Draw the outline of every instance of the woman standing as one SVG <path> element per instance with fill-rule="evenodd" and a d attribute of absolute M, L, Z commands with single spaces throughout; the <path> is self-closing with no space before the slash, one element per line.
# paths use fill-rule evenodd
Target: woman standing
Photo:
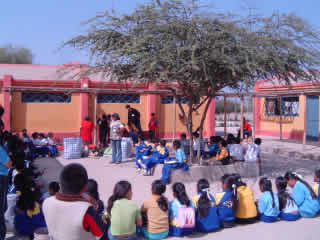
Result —
<path fill-rule="evenodd" d="M 120 164 L 122 159 L 121 142 L 121 129 L 124 128 L 124 127 L 120 120 L 119 114 L 115 113 L 112 116 L 112 120 L 110 124 L 110 137 L 112 148 L 112 162 L 110 163 Z"/>

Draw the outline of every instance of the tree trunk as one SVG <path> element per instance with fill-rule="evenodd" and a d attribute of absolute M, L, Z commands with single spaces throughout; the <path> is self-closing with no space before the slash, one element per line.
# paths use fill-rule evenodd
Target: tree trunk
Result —
<path fill-rule="evenodd" d="M 205 108 L 202 114 L 200 124 L 200 129 L 199 127 L 200 134 L 199 139 L 200 143 L 198 148 L 197 159 L 200 165 L 202 165 L 203 164 L 202 159 L 200 155 L 201 143 L 202 143 L 203 135 L 203 127 L 207 114 L 207 112 L 212 101 L 213 97 L 211 97 L 213 96 L 209 97 L 205 106 Z"/>

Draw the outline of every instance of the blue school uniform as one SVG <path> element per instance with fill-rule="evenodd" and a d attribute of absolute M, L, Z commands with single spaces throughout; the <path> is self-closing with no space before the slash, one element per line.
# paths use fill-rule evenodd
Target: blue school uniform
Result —
<path fill-rule="evenodd" d="M 320 207 L 319 203 L 317 199 L 312 199 L 312 197 L 308 188 L 304 184 L 299 181 L 298 181 L 293 188 L 292 198 L 294 199 L 299 209 L 299 212 L 302 217 L 309 218 L 316 216 L 320 209 Z"/>
<path fill-rule="evenodd" d="M 208 158 L 211 157 L 215 156 L 219 150 L 219 148 L 218 144 L 210 144 L 209 143 L 208 148 L 209 151 L 204 153 L 204 156 Z"/>
<path fill-rule="evenodd" d="M 44 216 L 40 206 L 37 202 L 34 210 L 20 211 L 22 210 L 16 209 L 15 208 L 15 212 L 14 223 L 15 229 L 18 233 L 23 235 L 28 236 L 32 235 L 36 229 L 44 227 L 47 227 L 46 224 Z"/>
<path fill-rule="evenodd" d="M 161 180 L 165 183 L 169 184 L 169 180 L 173 169 L 178 169 L 182 168 L 186 171 L 190 170 L 189 169 L 189 166 L 185 163 L 186 159 L 186 157 L 184 152 L 180 147 L 176 152 L 176 158 L 168 158 L 168 161 L 175 161 L 178 163 L 171 164 L 167 164 L 165 163 L 162 170 L 162 175 Z"/>
<path fill-rule="evenodd" d="M 192 202 L 196 210 L 196 227 L 197 231 L 202 232 L 212 232 L 218 230 L 220 227 L 220 219 L 219 219 L 217 207 L 215 199 L 211 194 L 209 194 L 209 198 L 211 202 L 211 207 L 209 210 L 208 216 L 204 218 L 201 218 L 200 213 L 198 209 L 198 202 L 202 194 L 208 194 L 206 193 L 201 192 L 192 199 Z"/>
<path fill-rule="evenodd" d="M 263 193 L 260 198 L 259 201 L 258 209 L 261 215 L 260 216 L 260 220 L 264 222 L 269 222 L 269 223 L 277 221 L 278 217 L 280 213 L 279 206 L 279 200 L 277 194 L 273 193 L 274 199 L 275 207 L 273 207 L 273 201 L 272 197 L 271 192 L 267 191 Z"/>
<path fill-rule="evenodd" d="M 232 191 L 230 190 L 224 190 L 223 192 L 216 194 L 216 196 L 215 198 L 218 210 L 218 214 L 223 227 L 232 227 L 234 224 L 235 218 L 235 214 L 233 210 Z"/>
<path fill-rule="evenodd" d="M 142 163 L 143 157 L 147 156 L 150 152 L 152 148 L 152 146 L 147 143 L 143 141 L 144 142 L 141 142 L 137 145 L 136 150 L 136 165 L 139 169 L 140 168 L 142 167 L 140 163 L 138 162 L 141 161 Z"/>
<path fill-rule="evenodd" d="M 152 153 L 151 157 L 148 158 L 143 160 L 144 165 L 146 166 L 146 170 L 149 171 L 158 164 L 163 164 L 166 159 L 168 158 L 169 154 L 169 152 L 167 148 L 166 147 L 158 146 L 157 145 L 156 151 L 153 153 Z"/>
<path fill-rule="evenodd" d="M 195 228 L 184 228 L 178 227 L 177 221 L 179 209 L 181 206 L 181 204 L 178 199 L 175 198 L 174 200 L 169 203 L 169 236 L 175 236 L 180 237 L 189 235 L 193 233 L 194 229 Z M 194 207 L 190 200 L 190 207 L 194 208 Z"/>

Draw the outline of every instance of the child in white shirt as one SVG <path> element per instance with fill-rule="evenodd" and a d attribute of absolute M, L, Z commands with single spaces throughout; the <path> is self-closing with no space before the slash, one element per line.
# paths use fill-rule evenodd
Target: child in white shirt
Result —
<path fill-rule="evenodd" d="M 245 161 L 248 162 L 258 162 L 260 160 L 261 156 L 261 151 L 260 147 L 261 143 L 261 139 L 260 138 L 256 138 L 253 144 L 252 142 L 252 138 L 249 142 L 246 148 L 246 153 L 244 157 Z"/>

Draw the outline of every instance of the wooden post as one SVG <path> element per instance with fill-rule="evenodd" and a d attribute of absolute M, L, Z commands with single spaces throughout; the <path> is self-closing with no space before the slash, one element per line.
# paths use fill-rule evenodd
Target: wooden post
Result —
<path fill-rule="evenodd" d="M 173 100 L 173 140 L 175 140 L 176 136 L 176 97 L 174 97 Z"/>
<path fill-rule="evenodd" d="M 227 99 L 225 95 L 224 96 L 224 137 L 228 136 L 227 135 Z"/>
<path fill-rule="evenodd" d="M 255 105 L 255 98 L 256 97 L 252 96 L 252 109 L 253 121 L 252 136 L 254 141 L 255 139 L 255 132 L 256 128 L 255 115 L 255 110 L 256 112 Z M 258 111 L 260 111 L 259 109 Z"/>
<path fill-rule="evenodd" d="M 97 94 L 95 94 L 94 97 L 94 123 L 93 123 L 95 127 L 94 128 L 94 145 L 97 145 Z"/>
<path fill-rule="evenodd" d="M 282 129 L 283 131 L 282 126 L 282 99 L 280 95 L 279 98 L 279 109 L 280 117 L 279 115 L 280 130 L 280 140 L 284 139 L 283 138 L 282 133 L 283 133 Z"/>
<path fill-rule="evenodd" d="M 302 95 L 304 103 L 304 112 L 303 110 L 304 117 L 304 122 L 303 137 L 303 144 L 305 145 L 307 141 L 307 113 L 308 115 L 307 110 L 307 97 L 306 95 Z"/>
<path fill-rule="evenodd" d="M 244 98 L 242 95 L 240 98 L 241 102 L 240 109 L 240 138 L 243 139 L 244 137 L 244 130 L 243 125 L 244 121 L 243 123 L 244 113 Z"/>

